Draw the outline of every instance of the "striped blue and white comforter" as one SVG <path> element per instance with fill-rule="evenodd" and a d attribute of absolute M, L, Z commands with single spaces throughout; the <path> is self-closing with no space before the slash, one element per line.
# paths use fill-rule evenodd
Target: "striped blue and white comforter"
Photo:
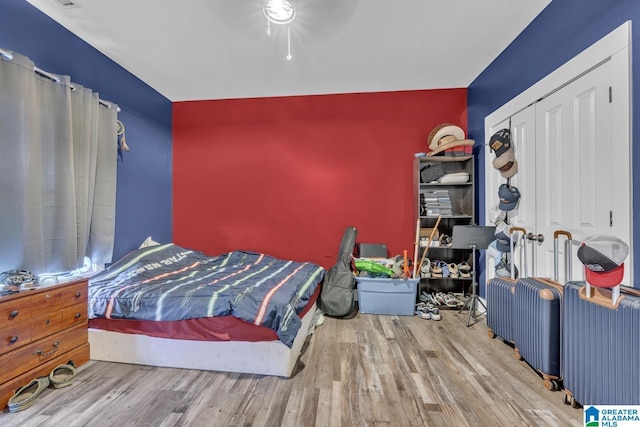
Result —
<path fill-rule="evenodd" d="M 263 254 L 240 251 L 234 251 L 214 257 L 171 244 L 142 248 L 132 252 L 89 280 L 89 318 L 129 319 L 136 320 L 169 321 L 206 317 L 231 315 L 253 324 L 269 327 L 275 331 L 282 342 L 290 347 L 302 322 L 298 315 L 309 300 L 325 273 L 324 268 L 313 263 L 282 260 Z"/>

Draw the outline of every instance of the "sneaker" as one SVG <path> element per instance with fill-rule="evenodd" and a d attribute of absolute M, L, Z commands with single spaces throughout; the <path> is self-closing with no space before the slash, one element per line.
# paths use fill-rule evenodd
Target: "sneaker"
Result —
<path fill-rule="evenodd" d="M 444 235 L 441 235 L 439 241 L 439 245 L 442 247 L 447 247 L 452 246 L 452 241 L 451 237 L 446 234 L 442 234 Z"/>
<path fill-rule="evenodd" d="M 427 320 L 428 320 L 432 319 L 432 315 L 430 311 L 426 310 L 416 310 L 415 313 L 417 315 L 421 318 Z"/>
<path fill-rule="evenodd" d="M 436 321 L 438 321 L 442 319 L 439 309 L 435 307 L 429 309 L 430 319 Z"/>
<path fill-rule="evenodd" d="M 431 276 L 431 272 L 430 274 L 431 268 L 431 262 L 429 258 L 425 258 L 425 259 L 421 266 L 420 271 L 420 277 L 425 278 L 430 278 Z"/>

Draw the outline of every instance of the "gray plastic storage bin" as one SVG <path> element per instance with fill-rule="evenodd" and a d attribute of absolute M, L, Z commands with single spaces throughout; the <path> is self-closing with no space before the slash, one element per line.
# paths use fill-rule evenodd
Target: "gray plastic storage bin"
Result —
<path fill-rule="evenodd" d="M 413 279 L 394 279 L 378 278 L 356 277 L 359 306 L 360 312 L 366 314 L 401 315 L 413 315 L 415 310 L 416 292 L 419 278 Z"/>

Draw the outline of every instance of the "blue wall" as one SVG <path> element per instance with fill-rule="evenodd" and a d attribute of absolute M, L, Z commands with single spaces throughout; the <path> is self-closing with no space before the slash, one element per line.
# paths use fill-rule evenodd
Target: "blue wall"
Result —
<path fill-rule="evenodd" d="M 639 58 L 640 40 L 640 0 L 553 0 L 548 6 L 510 45 L 491 65 L 484 70 L 468 88 L 468 126 L 470 137 L 484 142 L 484 118 L 498 108 L 628 20 L 632 21 L 632 58 Z M 480 223 L 484 222 L 486 209 L 484 202 L 484 162 L 478 162 L 478 202 Z M 634 59 L 632 69 L 633 81 L 632 105 L 640 105 L 640 62 Z M 633 242 L 640 242 L 640 228 L 633 217 Z M 640 172 L 632 169 L 634 187 L 639 188 Z M 634 114 L 631 121 L 632 129 L 637 129 L 640 122 L 638 115 Z M 632 147 L 639 144 L 640 132 L 633 132 Z M 634 284 L 639 284 L 640 268 L 634 268 Z M 635 247 L 633 265 L 638 266 L 640 251 Z M 634 165 L 640 157 L 640 150 L 632 148 Z M 632 203 L 633 212 L 638 207 L 640 200 L 635 194 Z M 479 159 L 484 158 L 484 145 L 479 150 Z"/>
<path fill-rule="evenodd" d="M 99 92 L 100 98 L 118 104 L 122 110 L 118 117 L 125 125 L 127 142 L 131 150 L 118 165 L 116 228 L 114 260 L 118 259 L 131 250 L 137 248 L 149 234 L 162 243 L 172 241 L 172 106 L 170 101 L 130 73 L 25 1 L 11 0 L 0 0 L 0 48 L 14 51 L 29 57 L 39 68 L 52 73 L 70 75 L 72 81 Z"/>

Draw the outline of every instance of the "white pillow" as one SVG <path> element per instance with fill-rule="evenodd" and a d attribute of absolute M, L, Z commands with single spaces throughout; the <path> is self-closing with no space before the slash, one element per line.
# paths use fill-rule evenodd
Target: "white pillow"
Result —
<path fill-rule="evenodd" d="M 148 236 L 142 243 L 139 248 L 139 249 L 157 245 L 161 244 L 153 240 L 151 236 Z"/>

